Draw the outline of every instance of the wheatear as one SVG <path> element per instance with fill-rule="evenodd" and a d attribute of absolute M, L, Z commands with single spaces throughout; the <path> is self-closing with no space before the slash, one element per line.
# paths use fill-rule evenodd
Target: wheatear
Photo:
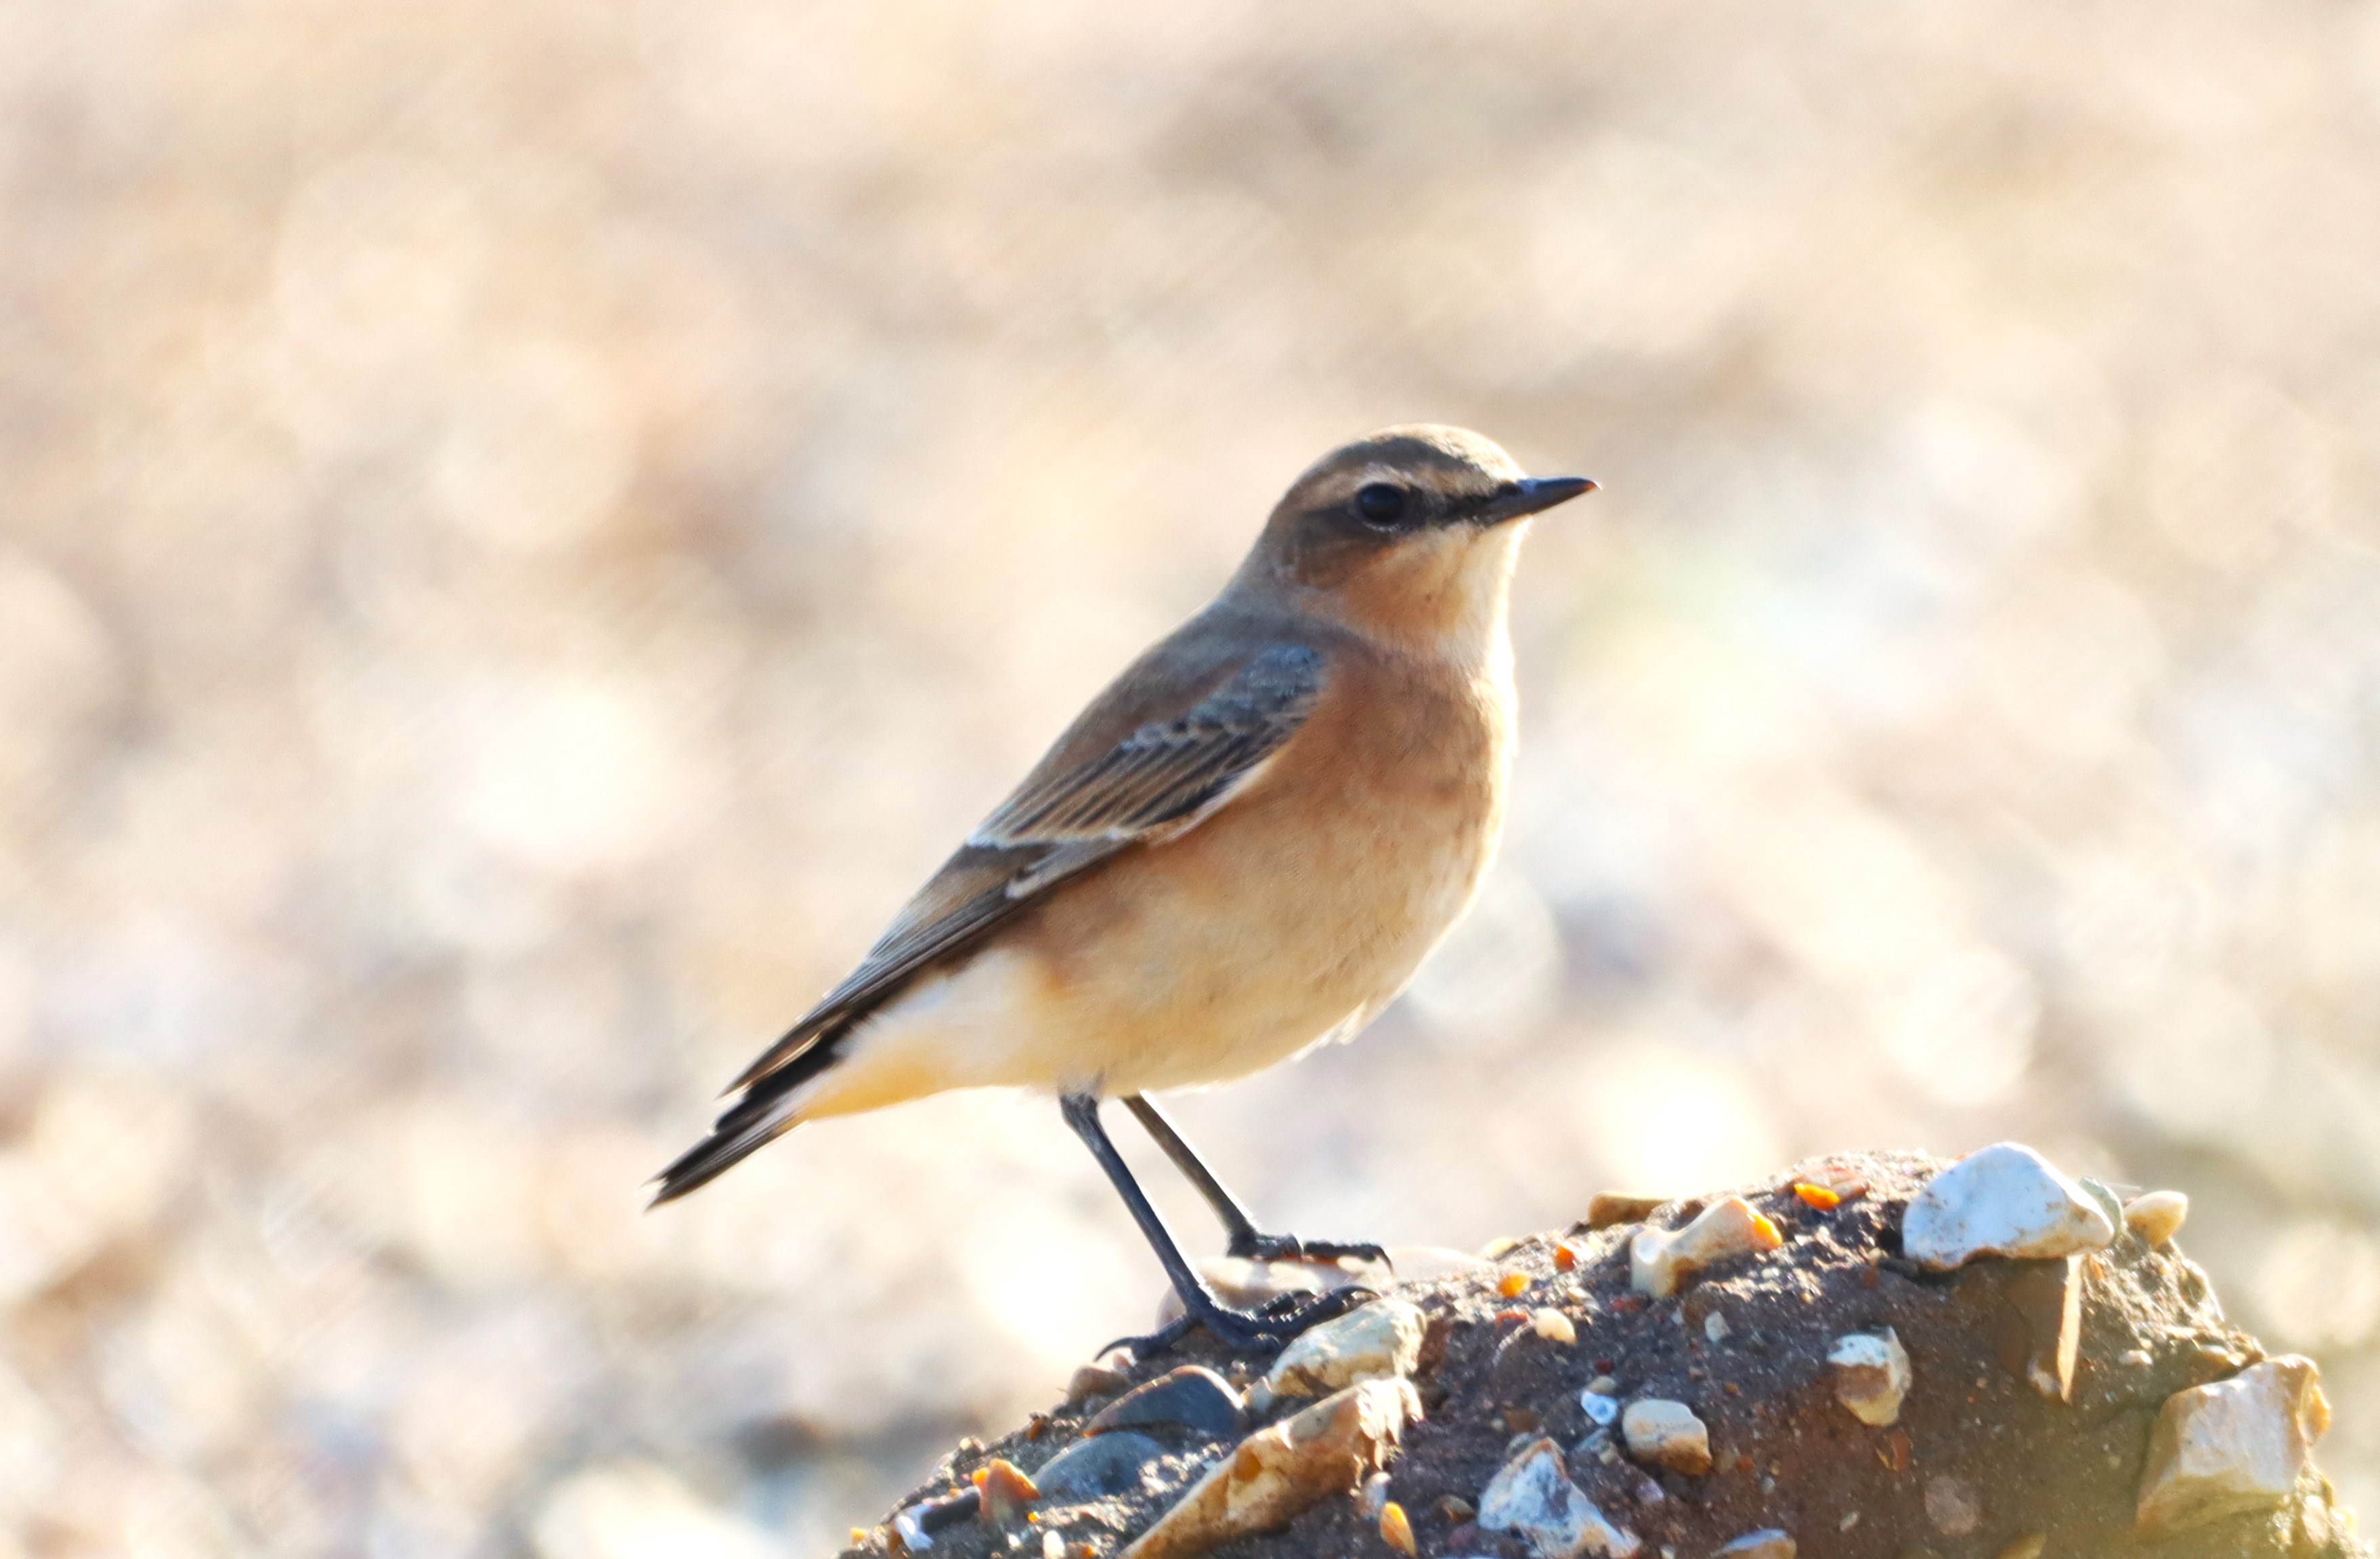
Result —
<path fill-rule="evenodd" d="M 1105 690 L 896 918 L 856 970 L 735 1081 L 740 1095 L 706 1139 L 662 1171 L 656 1204 L 691 1191 L 801 1121 L 879 1108 L 952 1089 L 1001 1084 L 1050 1091 L 1129 1206 L 1195 1322 L 1235 1347 L 1276 1343 L 1344 1306 L 1343 1296 L 1246 1312 L 1226 1306 L 1201 1281 L 1104 1132 L 1099 1102 L 1120 1096 L 1224 1220 L 1234 1255 L 1378 1251 L 1265 1236 L 1144 1094 L 1232 1080 L 1360 1028 L 1392 998 L 1469 902 L 1497 844 L 1514 733 L 1507 592 L 1526 517 L 1593 488 L 1583 477 L 1528 478 L 1495 442 L 1460 429 L 1416 425 L 1387 429 L 1327 454 L 1288 489 L 1245 562 L 1212 603 L 1146 653 Z"/>

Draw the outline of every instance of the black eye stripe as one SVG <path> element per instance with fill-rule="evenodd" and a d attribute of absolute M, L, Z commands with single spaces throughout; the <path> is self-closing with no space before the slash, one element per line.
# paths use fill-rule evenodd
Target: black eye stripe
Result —
<path fill-rule="evenodd" d="M 1367 525 L 1382 527 L 1393 526 L 1404 516 L 1408 507 L 1408 496 L 1402 489 L 1391 483 L 1377 482 L 1367 484 L 1357 490 L 1354 498 L 1354 509 L 1358 518 Z"/>

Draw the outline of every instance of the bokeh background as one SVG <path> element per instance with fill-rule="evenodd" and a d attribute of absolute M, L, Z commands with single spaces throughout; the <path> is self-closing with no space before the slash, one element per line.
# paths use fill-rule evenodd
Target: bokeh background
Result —
<path fill-rule="evenodd" d="M 0 1556 L 731 1559 L 831 1548 L 961 1434 L 1046 1404 L 1089 1349 L 1149 1317 L 1160 1278 L 1099 1176 L 1044 1101 L 966 1095 L 805 1130 L 684 1206 L 646 1216 L 639 1183 L 702 1126 L 713 1091 L 826 984 L 1113 668 L 1208 595 L 1290 477 L 1326 446 L 1390 420 L 1457 420 L 1605 490 L 1539 525 L 1516 590 L 1524 743 L 1505 857 L 1474 918 L 1363 1043 L 1179 1105 L 1187 1126 L 1277 1225 L 1458 1247 L 1574 1217 L 1600 1187 L 1692 1189 L 1840 1146 L 2034 1141 L 2072 1167 L 2195 1198 L 2186 1239 L 2243 1322 L 2322 1359 L 2339 1418 L 2325 1460 L 2355 1502 L 2380 1498 L 2380 4 L 2368 0 L 1269 5 L 726 0 L 0 0 Z"/>

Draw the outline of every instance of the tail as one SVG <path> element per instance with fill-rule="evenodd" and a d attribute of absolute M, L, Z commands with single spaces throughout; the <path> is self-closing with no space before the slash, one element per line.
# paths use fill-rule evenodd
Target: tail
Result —
<path fill-rule="evenodd" d="M 752 1083 L 736 1102 L 719 1117 L 709 1135 L 662 1170 L 653 1183 L 658 1186 L 648 1209 L 674 1201 L 710 1182 L 752 1153 L 792 1129 L 800 1119 L 795 1093 L 804 1084 L 832 1066 L 839 1057 L 836 1035 L 817 1044 L 789 1064 Z"/>

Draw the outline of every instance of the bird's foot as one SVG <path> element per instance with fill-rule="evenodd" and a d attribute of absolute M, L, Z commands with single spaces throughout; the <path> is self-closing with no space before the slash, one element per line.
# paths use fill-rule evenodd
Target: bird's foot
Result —
<path fill-rule="evenodd" d="M 1202 1327 L 1231 1349 L 1243 1352 L 1278 1349 L 1304 1332 L 1378 1298 L 1377 1291 L 1351 1285 L 1318 1294 L 1281 1294 L 1251 1311 L 1230 1308 L 1202 1290 L 1186 1300 L 1184 1313 L 1150 1334 L 1119 1339 L 1099 1351 L 1101 1355 L 1118 1348 L 1129 1348 L 1136 1359 L 1146 1359 L 1172 1348 L 1195 1327 Z"/>
<path fill-rule="evenodd" d="M 1384 1266 L 1393 1273 L 1393 1264 L 1383 1247 L 1375 1243 L 1305 1240 L 1293 1235 L 1270 1235 L 1253 1232 L 1232 1242 L 1227 1251 L 1232 1256 L 1257 1262 L 1295 1261 L 1331 1263 L 1346 1257 Z"/>

